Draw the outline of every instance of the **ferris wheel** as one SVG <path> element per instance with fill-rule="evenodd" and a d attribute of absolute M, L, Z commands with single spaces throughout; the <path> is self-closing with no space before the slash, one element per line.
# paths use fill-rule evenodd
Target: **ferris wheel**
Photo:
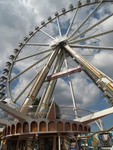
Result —
<path fill-rule="evenodd" d="M 73 88 L 73 85 L 70 74 L 76 73 L 85 72 L 92 80 L 103 93 L 103 96 L 107 98 L 109 103 L 113 104 L 113 80 L 94 66 L 93 66 L 91 62 L 95 56 L 97 54 L 104 50 L 113 51 L 113 46 L 101 46 L 101 38 L 113 32 L 113 28 L 106 31 L 101 31 L 98 25 L 104 24 L 107 20 L 113 16 L 113 13 L 107 15 L 98 21 L 92 23 L 92 17 L 94 17 L 100 7 L 104 4 L 113 2 L 112 0 L 96 0 L 94 1 L 86 0 L 85 3 L 78 1 L 76 7 L 71 4 L 67 10 L 63 7 L 61 13 L 55 12 L 54 17 L 49 16 L 47 22 L 43 21 L 41 22 L 41 26 L 35 26 L 35 30 L 29 32 L 29 36 L 25 36 L 22 42 L 19 43 L 17 48 L 14 49 L 14 54 L 10 55 L 10 60 L 6 62 L 6 67 L 3 71 L 3 75 L 0 79 L 1 82 L 0 87 L 0 98 L 2 102 L 8 104 L 5 100 L 7 96 L 5 90 L 7 89 L 8 96 L 10 99 L 10 104 L 16 109 L 25 114 L 28 112 L 29 107 L 33 102 L 37 96 L 37 95 L 41 93 L 41 99 L 33 118 L 43 118 L 47 117 L 48 108 L 46 109 L 54 95 L 54 91 L 57 84 L 57 80 L 68 75 L 70 91 L 72 98 L 73 106 L 75 113 L 76 119 L 79 118 L 78 113 L 77 103 L 75 98 L 76 92 Z M 89 12 L 87 16 L 78 17 L 80 13 L 88 10 L 89 8 Z M 18 107 L 17 103 L 21 103 L 21 108 Z M 5 86 L 7 82 L 7 87 Z"/>

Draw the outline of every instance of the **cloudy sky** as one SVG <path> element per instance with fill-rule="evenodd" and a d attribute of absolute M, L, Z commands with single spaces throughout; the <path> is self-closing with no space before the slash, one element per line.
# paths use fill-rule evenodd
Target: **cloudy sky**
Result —
<path fill-rule="evenodd" d="M 64 0 L 60 1 L 60 0 L 55 1 L 51 0 L 44 1 L 44 0 L 39 1 L 33 0 L 11 0 L 13 1 L 5 0 L 0 0 L 0 75 L 2 75 L 2 72 L 5 67 L 6 62 L 9 60 L 9 56 L 14 53 L 14 48 L 18 48 L 18 43 L 23 41 L 23 37 L 28 35 L 30 31 L 34 31 L 35 25 L 40 26 L 42 20 L 47 21 L 47 17 L 49 16 L 53 17 L 55 12 L 57 11 L 61 14 L 61 10 L 64 6 L 68 10 L 70 4 L 76 5 L 76 0 Z M 95 112 L 109 107 L 108 101 L 102 97 L 102 93 L 85 73 L 83 72 L 71 75 L 73 86 L 77 107 L 87 109 Z M 99 69 L 113 79 L 113 51 L 101 50 L 103 51 L 98 51 L 90 62 Z M 65 77 L 58 80 L 56 87 L 54 91 L 53 97 L 55 97 L 55 101 L 60 105 L 67 106 L 72 106 L 72 100 L 68 80 L 69 79 Z M 18 77 L 11 84 L 11 92 L 14 100 L 20 92 L 30 81 L 36 73 L 40 68 L 39 68 L 42 64 L 41 62 L 39 65 Z M 113 5 L 109 4 L 102 4 L 96 12 L 89 19 L 79 31 L 78 34 L 92 25 L 96 23 L 100 20 L 112 13 Z M 70 30 L 70 34 L 76 29 L 94 8 L 97 5 L 86 7 L 79 9 L 71 31 Z M 112 47 L 113 45 L 112 38 L 113 40 L 113 33 L 87 41 L 81 44 L 108 46 Z M 41 55 L 36 57 L 31 58 L 25 61 L 20 61 L 16 63 L 13 70 L 11 75 L 12 77 L 21 72 L 39 59 L 45 55 Z M 110 18 L 86 34 L 85 36 L 96 34 L 110 30 L 112 30 L 113 21 L 113 17 Z M 59 18 L 62 35 L 64 35 L 68 27 L 74 13 L 74 11 L 70 13 L 65 15 L 64 15 Z M 41 51 L 49 48 L 50 47 L 45 48 L 35 47 L 26 46 L 20 54 L 18 59 Z M 43 30 L 50 34 L 50 35 L 54 37 L 58 35 L 58 29 L 56 20 L 46 26 Z M 33 39 L 29 42 L 39 43 L 43 42 L 50 43 L 51 39 L 44 34 L 39 32 Z M 103 121 L 105 124 L 105 128 L 109 128 L 113 125 L 113 121 L 111 121 L 112 115 L 104 118 Z M 89 60 L 90 58 L 89 56 L 87 57 L 84 55 L 90 55 L 92 54 L 89 50 L 74 49 Z M 30 89 L 30 87 L 22 96 L 17 102 L 21 104 L 23 100 L 27 96 Z M 77 65 L 72 61 L 70 59 L 70 57 L 67 57 L 68 61 L 69 67 L 74 67 Z M 38 96 L 41 96 L 43 89 L 46 85 L 46 83 L 44 83 L 43 87 L 42 87 Z M 94 130 L 99 129 L 93 124 L 92 126 Z M 61 68 L 65 70 L 65 67 Z M 110 123 L 106 124 L 106 121 Z M 95 51 L 93 49 L 93 54 Z"/>

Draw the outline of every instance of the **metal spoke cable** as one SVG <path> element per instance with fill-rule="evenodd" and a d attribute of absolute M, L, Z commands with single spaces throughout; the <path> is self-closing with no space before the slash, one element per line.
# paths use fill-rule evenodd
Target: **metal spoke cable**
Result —
<path fill-rule="evenodd" d="M 39 30 L 49 37 L 54 40 L 54 36 L 53 38 L 52 36 L 41 29 Z"/>
<path fill-rule="evenodd" d="M 78 118 L 77 109 L 76 103 L 75 100 L 74 92 L 72 82 L 69 74 L 68 76 L 69 82 L 71 93 L 73 103 L 75 112 L 76 118 Z M 66 65 L 66 69 L 68 69 L 68 65 L 67 60 L 65 54 L 65 52 L 63 50 L 65 64 Z"/>
<path fill-rule="evenodd" d="M 29 46 L 49 46 L 49 43 L 44 44 L 46 43 L 27 43 L 24 45 Z"/>
<path fill-rule="evenodd" d="M 96 50 L 92 57 L 88 60 L 90 62 L 95 55 L 99 50 Z"/>
<path fill-rule="evenodd" d="M 113 47 L 109 47 L 101 46 L 94 46 L 82 45 L 70 44 L 68 45 L 74 48 L 80 48 L 93 49 L 106 50 L 113 50 Z"/>
<path fill-rule="evenodd" d="M 39 75 L 43 68 L 32 78 L 32 79 L 28 84 L 21 92 L 16 98 L 14 101 L 14 103 L 18 100 L 27 89 L 32 83 Z"/>
<path fill-rule="evenodd" d="M 70 39 L 73 35 L 77 34 L 76 33 L 83 25 L 93 14 L 98 8 L 102 3 L 102 0 L 97 6 L 89 15 L 82 23 L 74 32 L 70 35 L 68 39 Z"/>
<path fill-rule="evenodd" d="M 87 29 L 82 32 L 76 36 L 69 39 L 67 40 L 70 41 L 76 39 L 81 36 L 95 27 L 103 22 L 109 18 L 113 16 L 113 13 L 109 15 L 98 22 Z"/>
<path fill-rule="evenodd" d="M 22 61 L 23 60 L 33 57 L 37 55 L 37 56 L 44 53 L 51 52 L 52 50 L 53 49 L 49 49 L 42 51 L 28 56 L 15 60 L 14 62 Z"/>
<path fill-rule="evenodd" d="M 10 82 L 18 77 L 30 69 L 34 66 L 36 65 L 45 59 L 50 56 L 51 53 L 49 53 L 49 54 L 45 56 L 41 59 L 36 62 L 26 69 L 14 77 L 10 79 Z"/>
<path fill-rule="evenodd" d="M 68 35 L 70 31 L 74 21 L 77 13 L 78 11 L 78 6 L 77 8 L 71 22 L 69 27 L 67 31 L 65 36 L 68 37 Z"/>
<path fill-rule="evenodd" d="M 74 40 L 69 42 L 69 44 L 73 44 L 76 43 L 87 40 L 97 37 L 105 35 L 113 32 L 113 30 L 110 30 L 108 31 L 97 34 L 96 34 L 92 36 L 87 36 L 89 37 L 82 38 L 78 40 Z"/>
<path fill-rule="evenodd" d="M 97 41 L 90 41 L 90 43 L 86 45 L 90 46 L 96 43 L 99 43 L 101 41 L 99 40 L 94 39 Z M 96 44 L 96 46 L 97 46 L 97 45 Z"/>
<path fill-rule="evenodd" d="M 59 20 L 58 16 L 57 18 L 57 22 L 59 33 L 60 37 L 62 35 L 61 32 Z"/>

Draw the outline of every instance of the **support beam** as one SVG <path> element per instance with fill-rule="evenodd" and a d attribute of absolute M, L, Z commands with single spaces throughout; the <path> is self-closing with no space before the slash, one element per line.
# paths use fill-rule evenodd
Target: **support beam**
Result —
<path fill-rule="evenodd" d="M 47 114 L 47 110 L 48 109 L 44 110 L 46 106 L 47 107 L 51 99 L 55 86 L 57 82 L 57 80 L 51 80 L 49 83 L 48 88 L 47 86 L 47 90 L 43 99 L 42 107 L 41 108 L 39 112 L 39 116 L 37 117 L 42 118 L 42 117 L 45 118 L 45 114 Z M 60 71 L 61 67 L 62 67 L 63 61 L 64 60 L 62 51 L 60 51 L 60 53 L 58 55 L 57 60 L 52 72 L 56 73 Z M 43 113 L 44 111 L 44 115 Z"/>
<path fill-rule="evenodd" d="M 78 121 L 83 123 L 88 124 L 98 119 L 113 113 L 113 107 L 107 109 L 91 114 L 81 118 L 76 119 L 73 121 Z"/>
<path fill-rule="evenodd" d="M 4 119 L 0 119 L 0 125 L 6 126 L 7 125 L 11 123 L 9 121 Z"/>
<path fill-rule="evenodd" d="M 101 119 L 96 120 L 95 122 L 101 131 L 105 130 L 104 129 L 103 123 Z"/>
<path fill-rule="evenodd" d="M 83 67 L 85 72 L 93 81 L 102 91 L 104 95 L 104 96 L 110 101 L 108 102 L 112 104 L 113 92 L 113 80 L 108 77 L 108 76 L 103 73 L 98 69 L 95 67 L 90 63 L 83 57 L 78 53 L 72 49 L 72 48 L 67 45 L 64 45 L 65 50 L 72 56 L 75 61 L 76 62 L 82 66 Z"/>
<path fill-rule="evenodd" d="M 8 106 L 1 102 L 0 103 L 0 108 L 7 112 L 8 113 L 12 116 L 20 121 L 23 120 L 30 120 L 30 118 L 29 117 L 24 115 L 20 112 Z"/>
<path fill-rule="evenodd" d="M 113 50 L 113 47 L 109 47 L 101 46 L 94 46 L 84 45 L 70 44 L 68 45 L 72 48 L 81 48 L 88 49 L 92 49 L 105 50 Z"/>
<path fill-rule="evenodd" d="M 59 47 L 57 47 L 52 53 L 45 64 L 45 65 L 41 71 L 36 81 L 33 85 L 28 95 L 25 99 L 23 103 L 20 111 L 24 113 L 25 114 L 26 114 L 28 109 L 29 109 L 29 103 L 33 102 L 31 101 L 34 100 L 38 93 L 47 75 L 53 62 L 59 51 Z"/>
<path fill-rule="evenodd" d="M 61 144 L 60 133 L 58 136 L 58 150 L 61 150 Z"/>
<path fill-rule="evenodd" d="M 45 88 L 41 97 L 41 99 L 38 106 L 37 105 L 37 109 L 34 115 L 35 118 L 38 114 L 39 112 L 39 111 L 41 108 L 43 102 L 43 98 L 44 99 L 47 92 L 49 86 L 49 82 L 48 82 Z M 57 58 L 54 63 L 53 68 L 51 73 L 53 74 L 55 70 L 57 63 L 58 59 L 58 55 L 57 54 Z"/>

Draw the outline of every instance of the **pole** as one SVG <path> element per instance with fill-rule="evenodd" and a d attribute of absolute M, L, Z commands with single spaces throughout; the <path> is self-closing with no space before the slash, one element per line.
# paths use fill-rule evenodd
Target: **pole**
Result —
<path fill-rule="evenodd" d="M 61 150 L 61 145 L 60 134 L 58 136 L 58 150 Z"/>

